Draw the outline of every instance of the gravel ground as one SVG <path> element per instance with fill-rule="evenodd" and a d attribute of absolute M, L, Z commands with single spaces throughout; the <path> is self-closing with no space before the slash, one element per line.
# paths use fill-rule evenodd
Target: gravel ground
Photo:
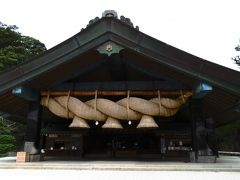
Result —
<path fill-rule="evenodd" d="M 38 180 L 65 180 L 69 179 L 74 180 L 86 179 L 95 180 L 95 179 L 100 180 L 106 180 L 106 179 L 110 180 L 114 179 L 115 180 L 147 180 L 145 179 L 154 180 L 211 180 L 240 180 L 240 172 L 204 172 L 172 171 L 105 171 L 83 170 L 42 170 L 38 170 L 8 169 L 0 170 L 0 177 L 6 179 L 31 180 L 29 179 Z"/>

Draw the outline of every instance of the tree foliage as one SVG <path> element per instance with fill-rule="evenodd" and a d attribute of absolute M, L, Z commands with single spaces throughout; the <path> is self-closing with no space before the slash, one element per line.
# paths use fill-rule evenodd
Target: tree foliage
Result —
<path fill-rule="evenodd" d="M 240 65 L 240 55 L 237 55 L 239 56 L 234 56 L 236 57 L 232 58 L 239 67 Z M 235 47 L 235 50 L 240 52 L 240 45 L 239 45 Z"/>
<path fill-rule="evenodd" d="M 1 117 L 0 126 L 0 157 L 5 155 L 9 152 L 11 151 L 15 151 L 16 147 L 16 140 L 14 136 L 12 135 L 11 131 L 8 126 L 7 127 L 3 120 Z"/>
<path fill-rule="evenodd" d="M 0 71 L 4 69 L 18 64 L 24 61 L 40 54 L 44 52 L 46 49 L 45 45 L 38 40 L 34 38 L 27 36 L 22 35 L 19 31 L 18 33 L 18 27 L 14 25 L 7 25 L 0 22 Z M 1 117 L 0 118 L 0 157 L 6 155 L 8 152 L 15 151 L 16 147 L 16 140 L 11 130 L 13 130 L 17 128 L 15 124 L 9 122 Z"/>
<path fill-rule="evenodd" d="M 13 26 L 9 26 L 0 22 L 0 70 L 7 68 L 20 63 L 27 59 L 28 59 L 40 54 L 46 50 L 46 49 L 45 45 L 38 40 L 28 36 L 25 36 L 21 35 L 21 33 L 17 31 L 18 27 L 14 25 Z"/>
<path fill-rule="evenodd" d="M 232 123 L 216 128 L 216 132 L 220 141 L 220 150 L 224 151 L 239 152 L 240 152 L 240 140 L 239 142 L 240 136 L 240 121 L 237 121 Z"/>

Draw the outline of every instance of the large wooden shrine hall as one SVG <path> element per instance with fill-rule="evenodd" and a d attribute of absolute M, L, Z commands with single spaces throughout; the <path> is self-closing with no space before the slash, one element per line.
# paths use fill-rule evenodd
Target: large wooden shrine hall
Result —
<path fill-rule="evenodd" d="M 77 34 L 39 56 L 0 73 L 0 115 L 10 120 L 25 122 L 27 126 L 23 148 L 19 150 L 30 154 L 32 160 L 70 160 L 99 159 L 108 160 L 131 159 L 140 160 L 144 159 L 162 161 L 207 162 L 214 162 L 218 154 L 218 141 L 213 129 L 240 119 L 240 73 L 197 57 L 151 37 L 141 32 L 138 26 L 134 26 L 130 19 L 123 16 L 119 17 L 115 11 L 105 11 L 100 18 L 95 18 Z"/>

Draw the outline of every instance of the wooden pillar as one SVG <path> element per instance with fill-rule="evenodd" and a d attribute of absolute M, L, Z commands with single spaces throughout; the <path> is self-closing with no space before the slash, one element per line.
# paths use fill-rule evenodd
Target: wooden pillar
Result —
<path fill-rule="evenodd" d="M 203 107 L 203 101 L 204 100 L 200 99 L 191 98 L 191 104 L 190 102 L 191 112 L 192 134 L 192 138 L 193 152 L 194 152 L 193 156 L 194 156 L 192 161 L 197 162 L 198 160 L 198 156 L 199 150 L 201 150 L 206 144 L 206 143 L 201 133 L 204 132 L 204 124 Z"/>
<path fill-rule="evenodd" d="M 42 109 L 40 103 L 37 101 L 30 101 L 29 104 L 29 109 L 27 117 L 27 125 L 25 137 L 24 147 L 24 151 L 29 153 L 30 154 L 39 154 L 41 149 L 40 144 L 40 137 L 41 119 L 41 111 Z"/>

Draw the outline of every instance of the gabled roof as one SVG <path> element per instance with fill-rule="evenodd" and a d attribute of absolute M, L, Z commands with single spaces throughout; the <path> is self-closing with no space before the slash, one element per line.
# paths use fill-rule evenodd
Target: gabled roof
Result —
<path fill-rule="evenodd" d="M 240 72 L 235 71 L 200 58 L 178 49 L 165 43 L 155 39 L 139 31 L 138 28 L 134 28 L 132 24 L 128 19 L 124 18 L 117 19 L 116 17 L 103 17 L 100 19 L 93 19 L 87 27 L 77 34 L 58 45 L 36 58 L 25 62 L 10 69 L 0 73 L 0 99 L 7 101 L 14 98 L 11 91 L 14 87 L 25 84 L 31 85 L 35 80 L 44 79 L 39 83 L 51 84 L 54 80 L 54 76 L 51 81 L 42 75 L 49 76 L 48 72 L 52 71 L 60 73 L 64 73 L 70 66 L 75 72 L 74 65 L 76 62 L 83 69 L 87 67 L 91 64 L 103 61 L 104 57 L 96 51 L 102 45 L 108 42 L 111 42 L 123 48 L 122 52 L 127 58 L 132 59 L 137 63 L 142 63 L 142 66 L 151 69 L 156 72 L 161 70 L 167 75 L 182 81 L 181 76 L 185 78 L 187 83 L 200 82 L 205 82 L 210 84 L 215 87 L 216 92 L 215 97 L 211 97 L 206 100 L 214 110 L 214 113 L 218 113 L 217 109 L 214 109 L 214 104 L 218 105 L 217 98 L 222 98 L 222 103 L 227 106 L 226 108 L 232 107 L 229 112 L 234 111 L 234 118 L 239 117 L 239 113 L 235 113 L 234 108 L 239 105 L 240 89 Z M 14 112 L 8 108 L 7 104 L 0 104 L 0 111 L 7 112 L 21 116 L 25 113 L 19 114 L 18 112 Z M 19 101 L 20 105 L 24 106 L 25 102 L 16 97 L 15 101 Z M 156 70 L 156 66 L 163 66 Z M 142 61 L 137 62 L 137 59 L 142 59 Z M 82 57 L 80 61 L 75 59 Z"/>
<path fill-rule="evenodd" d="M 108 41 L 114 42 L 122 46 L 135 52 L 176 70 L 197 78 L 198 79 L 210 83 L 236 95 L 240 95 L 240 80 L 239 82 L 240 73 L 236 71 L 227 68 L 205 60 L 178 49 L 165 43 L 155 39 L 141 32 L 118 19 L 109 17 L 104 17 L 90 25 L 79 33 L 51 49 L 35 59 L 25 62 L 7 71 L 0 73 L 0 94 L 1 94 L 13 88 L 18 85 L 26 82 L 37 76 L 66 62 L 90 50 L 95 48 Z"/>

